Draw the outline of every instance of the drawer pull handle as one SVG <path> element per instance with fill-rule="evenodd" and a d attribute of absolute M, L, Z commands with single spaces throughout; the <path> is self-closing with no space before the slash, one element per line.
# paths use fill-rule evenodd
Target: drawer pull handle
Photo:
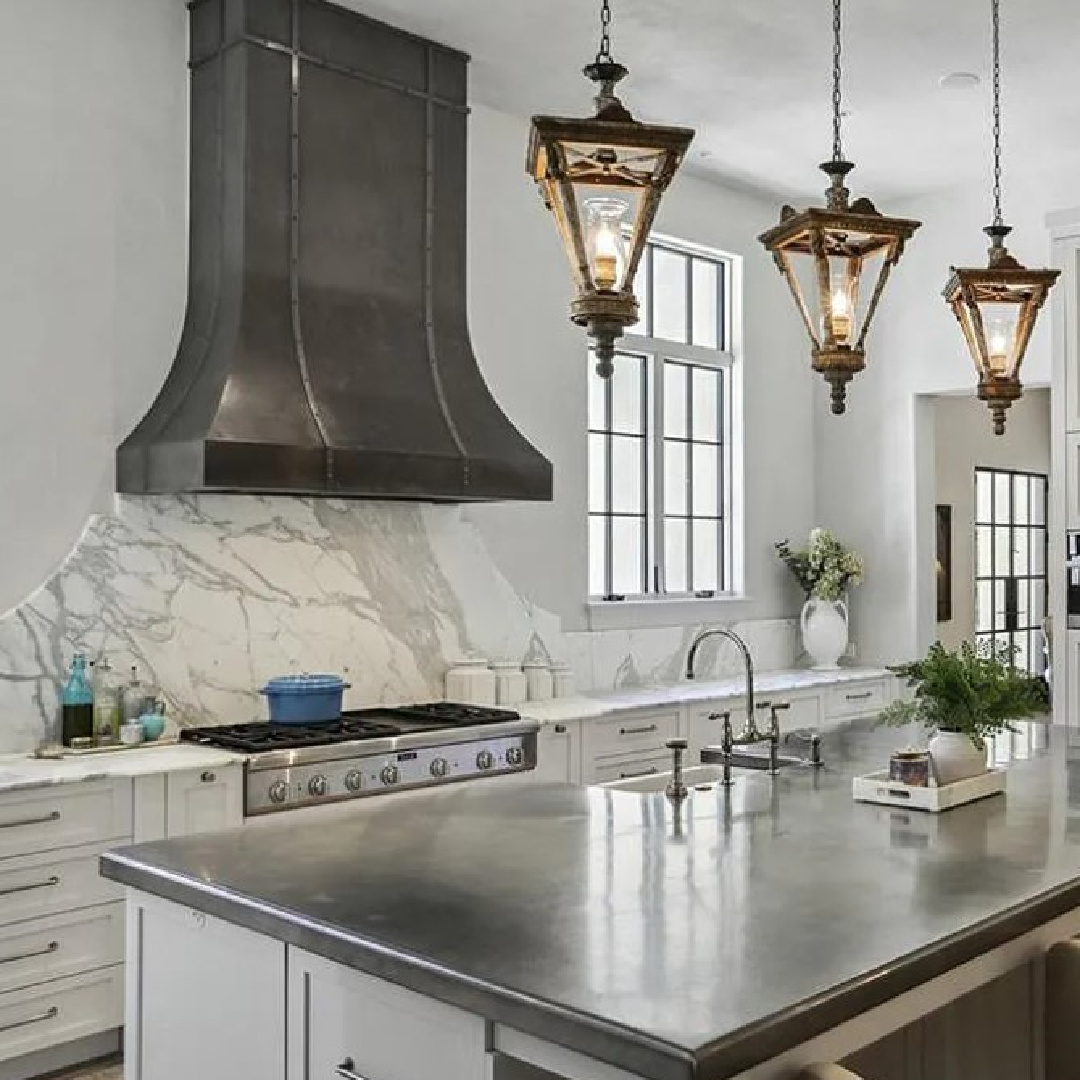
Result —
<path fill-rule="evenodd" d="M 21 953 L 0 957 L 0 964 L 4 964 L 24 960 L 30 958 L 51 954 L 57 952 L 59 948 L 59 942 L 54 940 L 50 942 L 45 948 L 27 951 Z"/>
<path fill-rule="evenodd" d="M 59 1013 L 58 1007 L 53 1006 L 44 1012 L 25 1019 L 2 1025 L 0 1025 L 0 1033 L 18 1029 L 30 1025 L 54 1019 Z"/>
<path fill-rule="evenodd" d="M 655 732 L 659 729 L 656 723 L 638 727 L 624 727 L 619 729 L 619 735 L 630 735 L 647 734 Z"/>
<path fill-rule="evenodd" d="M 9 828 L 39 824 L 60 820 L 61 814 L 59 810 L 54 810 L 48 814 L 41 816 L 0 822 L 0 828 Z"/>
<path fill-rule="evenodd" d="M 640 771 L 620 772 L 620 779 L 625 779 L 638 778 L 657 774 L 660 770 L 655 766 Z"/>
<path fill-rule="evenodd" d="M 851 701 L 865 700 L 871 698 L 873 695 L 873 691 L 868 691 L 856 694 L 846 693 L 846 700 Z"/>
<path fill-rule="evenodd" d="M 204 771 L 199 778 L 202 783 L 214 783 L 216 780 L 216 776 L 214 772 L 210 771 Z"/>
<path fill-rule="evenodd" d="M 363 1075 L 355 1071 L 355 1064 L 353 1058 L 347 1058 L 335 1068 L 335 1074 L 343 1080 L 368 1080 Z"/>
<path fill-rule="evenodd" d="M 52 887 L 58 885 L 61 879 L 58 876 L 54 875 L 45 880 L 37 882 L 0 889 L 0 897 L 11 895 L 43 888 Z"/>
<path fill-rule="evenodd" d="M 561 723 L 554 724 L 554 730 L 556 734 L 565 734 L 568 730 L 566 725 Z"/>

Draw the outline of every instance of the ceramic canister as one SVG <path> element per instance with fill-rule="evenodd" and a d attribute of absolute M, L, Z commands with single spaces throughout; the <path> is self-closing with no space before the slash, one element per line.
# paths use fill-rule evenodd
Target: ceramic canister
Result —
<path fill-rule="evenodd" d="M 910 786 L 923 787 L 929 786 L 930 770 L 930 757 L 927 751 L 919 750 L 905 750 L 895 752 L 891 755 L 889 773 L 890 779 Z"/>

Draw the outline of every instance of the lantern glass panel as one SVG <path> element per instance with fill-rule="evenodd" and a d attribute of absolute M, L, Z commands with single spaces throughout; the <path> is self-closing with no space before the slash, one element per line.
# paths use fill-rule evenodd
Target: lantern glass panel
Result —
<path fill-rule="evenodd" d="M 1020 307 L 1016 302 L 982 301 L 978 305 L 982 323 L 986 353 L 989 369 L 986 374 L 998 378 L 1015 376 L 1017 369 L 1017 335 Z"/>

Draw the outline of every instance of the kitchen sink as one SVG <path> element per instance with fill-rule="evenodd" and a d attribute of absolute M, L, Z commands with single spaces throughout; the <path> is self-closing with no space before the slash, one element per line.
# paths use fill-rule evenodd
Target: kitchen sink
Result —
<path fill-rule="evenodd" d="M 671 772 L 664 772 L 613 781 L 600 785 L 604 789 L 641 793 L 664 792 L 671 779 Z M 720 783 L 723 775 L 722 765 L 701 765 L 683 768 L 683 777 L 685 785 L 692 791 L 696 789 L 708 790 Z"/>

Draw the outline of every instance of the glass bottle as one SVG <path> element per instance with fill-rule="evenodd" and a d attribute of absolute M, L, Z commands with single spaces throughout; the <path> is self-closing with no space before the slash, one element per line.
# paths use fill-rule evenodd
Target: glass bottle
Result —
<path fill-rule="evenodd" d="M 100 746 L 117 744 L 119 736 L 120 712 L 120 689 L 116 674 L 106 657 L 102 656 L 93 664 L 94 718 L 94 736 L 96 744 Z"/>
<path fill-rule="evenodd" d="M 69 677 L 62 690 L 61 699 L 61 741 L 66 746 L 72 746 L 82 742 L 91 743 L 93 739 L 94 723 L 94 706 L 93 689 L 87 676 L 87 663 L 83 654 L 76 654 L 72 661 Z"/>

